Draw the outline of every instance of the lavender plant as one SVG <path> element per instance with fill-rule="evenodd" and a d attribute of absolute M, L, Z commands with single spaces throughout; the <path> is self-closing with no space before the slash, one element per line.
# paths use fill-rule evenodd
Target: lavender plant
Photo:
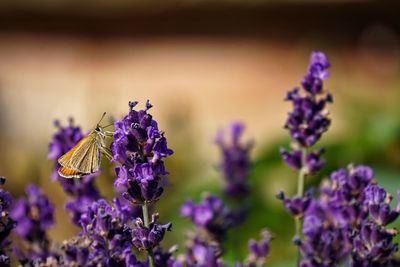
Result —
<path fill-rule="evenodd" d="M 168 174 L 163 161 L 174 153 L 168 146 L 166 137 L 149 111 L 153 106 L 147 101 L 144 108 L 136 110 L 137 102 L 129 102 L 129 113 L 114 124 L 114 139 L 111 144 L 112 160 L 116 165 L 114 187 L 118 195 L 110 201 L 104 198 L 94 183 L 98 173 L 85 176 L 80 179 L 64 179 L 54 171 L 50 179 L 58 181 L 70 198 L 64 207 L 75 225 L 80 228 L 79 234 L 61 243 L 52 242 L 47 232 L 54 224 L 54 208 L 42 191 L 35 185 L 29 185 L 26 189 L 26 195 L 11 205 L 11 195 L 0 187 L 1 222 L 0 227 L 0 266 L 10 266 L 9 247 L 9 234 L 14 233 L 17 237 L 14 243 L 14 254 L 22 266 L 96 266 L 171 267 L 219 267 L 230 266 L 224 259 L 224 242 L 227 238 L 227 233 L 236 227 L 243 218 L 243 209 L 230 206 L 216 195 L 204 194 L 199 204 L 188 199 L 181 207 L 180 214 L 192 222 L 195 229 L 186 235 L 186 247 L 179 252 L 176 245 L 165 251 L 161 245 L 166 233 L 172 229 L 172 223 L 159 224 L 159 216 L 154 207 L 164 191 Z M 332 97 L 324 88 L 323 84 L 328 75 L 329 61 L 322 52 L 313 52 L 311 56 L 308 71 L 301 83 L 301 88 L 295 88 L 287 94 L 286 100 L 292 102 L 292 109 L 288 116 L 285 126 L 292 138 L 291 149 L 281 149 L 280 153 L 285 163 L 298 172 L 297 194 L 288 198 L 284 192 L 279 192 L 278 197 L 296 222 L 296 232 L 293 240 L 299 251 L 298 266 L 309 267 L 347 266 L 352 267 L 391 267 L 400 266 L 400 262 L 395 256 L 399 246 L 394 241 L 399 232 L 390 226 L 400 216 L 400 191 L 397 196 L 397 204 L 393 205 L 393 197 L 375 181 L 373 171 L 369 166 L 353 165 L 335 171 L 314 190 L 305 187 L 305 179 L 322 169 L 326 162 L 322 159 L 323 149 L 314 147 L 331 123 L 326 105 L 332 102 Z M 218 166 L 225 180 L 223 193 L 226 197 L 241 205 L 252 192 L 249 180 L 251 168 L 250 153 L 253 143 L 240 141 L 245 125 L 235 122 L 230 129 L 230 138 L 226 140 L 221 131 L 217 136 L 216 142 L 222 154 Z M 56 160 L 84 137 L 83 131 L 71 121 L 65 128 L 56 122 L 57 131 L 49 145 L 49 159 L 54 160 L 55 170 L 59 167 Z M 269 254 L 271 235 L 269 231 L 262 230 L 260 240 L 251 239 L 248 243 L 248 256 L 235 262 L 235 267 L 260 267 L 265 265 Z M 5 179 L 0 177 L 0 185 L 4 185 Z M 136 211 L 137 206 L 141 207 L 141 214 Z"/>
<path fill-rule="evenodd" d="M 397 249 L 397 244 L 393 244 L 393 237 L 399 233 L 394 229 L 388 229 L 387 225 L 399 217 L 400 205 L 392 210 L 389 204 L 393 198 L 382 188 L 377 186 L 373 178 L 373 172 L 370 167 L 349 165 L 347 169 L 341 169 L 332 173 L 329 179 L 321 183 L 318 196 L 314 196 L 310 190 L 303 197 L 304 178 L 323 168 L 324 162 L 320 157 L 322 149 L 312 152 L 308 150 L 320 137 L 322 133 L 326 131 L 330 121 L 324 108 L 327 102 L 332 102 L 332 97 L 323 90 L 322 81 L 329 75 L 326 71 L 330 64 L 322 52 L 314 52 L 311 56 L 309 70 L 302 83 L 304 95 L 300 95 L 299 88 L 289 92 L 286 99 L 293 102 L 293 110 L 289 115 L 285 126 L 290 132 L 295 143 L 291 152 L 281 150 L 282 157 L 287 164 L 299 171 L 299 182 L 297 195 L 292 198 L 287 198 L 282 191 L 277 195 L 291 215 L 296 219 L 296 234 L 294 241 L 303 256 L 298 259 L 298 266 L 305 267 L 324 267 L 341 265 L 366 267 L 379 266 L 399 266 L 399 262 L 394 257 L 394 253 Z M 304 217 L 304 224 L 299 223 Z"/>
<path fill-rule="evenodd" d="M 219 168 L 225 180 L 224 193 L 231 199 L 238 201 L 240 201 L 249 194 L 249 188 L 248 179 L 250 173 L 251 163 L 249 154 L 254 142 L 248 141 L 243 144 L 240 140 L 245 128 L 243 124 L 239 122 L 233 122 L 230 128 L 230 134 L 228 142 L 224 138 L 224 131 L 218 131 L 215 142 L 219 147 L 221 154 L 221 160 L 219 164 Z"/>
<path fill-rule="evenodd" d="M 133 205 L 142 205 L 143 217 L 136 220 L 135 227 L 132 232 L 133 236 L 133 243 L 136 248 L 140 250 L 146 250 L 148 254 L 149 267 L 154 267 L 153 249 L 159 245 L 166 231 L 171 229 L 171 224 L 163 225 L 156 224 L 157 214 L 150 217 L 149 210 L 149 206 L 159 199 L 163 191 L 164 181 L 165 176 L 168 174 L 165 168 L 163 159 L 173 154 L 173 151 L 167 147 L 167 141 L 163 132 L 159 131 L 157 122 L 153 118 L 148 112 L 152 106 L 148 100 L 144 109 L 137 111 L 134 109 L 138 102 L 129 102 L 129 113 L 121 120 L 115 122 L 114 142 L 110 145 L 113 156 L 113 161 L 121 164 L 116 169 L 117 178 L 114 184 L 117 191 L 128 201 Z"/>

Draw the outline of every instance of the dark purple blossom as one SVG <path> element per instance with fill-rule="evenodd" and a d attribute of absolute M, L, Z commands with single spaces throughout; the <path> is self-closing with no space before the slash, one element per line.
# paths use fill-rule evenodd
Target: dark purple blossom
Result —
<path fill-rule="evenodd" d="M 308 68 L 308 72 L 305 76 L 302 82 L 302 90 L 296 88 L 289 92 L 284 100 L 292 102 L 292 110 L 288 115 L 285 125 L 285 127 L 289 132 L 294 142 L 292 152 L 281 148 L 281 155 L 286 164 L 291 167 L 302 171 L 307 175 L 317 172 L 325 165 L 325 161 L 320 158 L 324 150 L 310 151 L 305 151 L 306 148 L 310 148 L 320 139 L 322 135 L 328 128 L 331 122 L 326 109 L 326 104 L 332 102 L 332 96 L 323 89 L 323 82 L 328 76 L 327 70 L 330 65 L 326 56 L 321 52 L 312 52 L 310 59 L 310 63 Z"/>
<path fill-rule="evenodd" d="M 173 256 L 173 253 L 175 253 L 177 249 L 177 246 L 172 246 L 168 251 L 164 251 L 159 247 L 158 247 L 153 251 L 154 265 L 158 267 L 183 267 L 184 265 Z"/>
<path fill-rule="evenodd" d="M 400 191 L 398 194 L 398 203 L 396 208 L 392 210 L 390 206 L 390 203 L 392 199 L 391 195 L 387 193 L 384 189 L 376 185 L 369 185 L 364 191 L 364 204 L 368 206 L 370 214 L 373 219 L 377 224 L 385 226 L 391 223 L 399 217 L 400 207 Z"/>
<path fill-rule="evenodd" d="M 291 198 L 286 198 L 285 194 L 283 192 L 279 192 L 277 196 L 277 198 L 283 201 L 285 207 L 289 212 L 291 214 L 295 217 L 302 217 L 308 208 L 310 204 L 312 199 L 312 195 L 311 191 L 308 191 L 304 197 L 300 197 L 296 196 Z"/>
<path fill-rule="evenodd" d="M 26 187 L 26 197 L 19 198 L 13 205 L 10 214 L 10 216 L 16 223 L 15 233 L 25 241 L 29 245 L 29 250 L 25 257 L 32 258 L 37 257 L 43 259 L 50 255 L 49 248 L 49 242 L 47 238 L 46 231 L 52 227 L 54 223 L 54 208 L 48 199 L 38 187 L 32 184 Z"/>
<path fill-rule="evenodd" d="M 352 254 L 352 261 L 351 266 L 359 266 L 363 267 L 376 266 L 400 266 L 398 265 L 394 265 L 394 258 L 392 257 L 393 253 L 397 252 L 398 248 L 398 244 L 393 244 L 393 237 L 398 234 L 397 230 L 388 230 L 382 227 L 371 222 L 364 221 L 355 236 L 353 241 L 354 251 Z"/>
<path fill-rule="evenodd" d="M 111 150 L 113 155 L 113 161 L 120 163 L 120 166 L 116 168 L 116 173 L 118 177 L 114 184 L 117 191 L 126 199 L 133 203 L 141 204 L 145 202 L 151 202 L 157 200 L 161 195 L 163 191 L 163 179 L 167 174 L 164 165 L 163 159 L 171 155 L 173 151 L 167 147 L 167 141 L 162 132 L 158 130 L 158 124 L 147 111 L 152 107 L 148 101 L 146 104 L 146 108 L 142 110 L 137 111 L 133 108 L 137 105 L 137 102 L 129 102 L 130 111 L 122 120 L 115 122 L 115 127 L 114 140 L 111 146 Z"/>
<path fill-rule="evenodd" d="M 236 122 L 231 125 L 230 132 L 230 138 L 228 142 L 224 140 L 223 132 L 221 131 L 217 134 L 216 143 L 219 147 L 221 152 L 222 158 L 219 164 L 219 168 L 225 179 L 225 186 L 224 191 L 230 198 L 240 200 L 249 193 L 248 178 L 250 171 L 251 163 L 249 154 L 252 147 L 252 142 L 248 142 L 242 143 L 240 139 L 243 134 L 244 126 L 242 123 Z"/>
<path fill-rule="evenodd" d="M 321 159 L 321 155 L 324 153 L 324 149 L 319 149 L 314 152 L 311 152 L 306 155 L 305 161 L 305 165 L 303 166 L 302 167 L 302 152 L 299 150 L 288 151 L 282 148 L 281 147 L 280 153 L 282 158 L 288 166 L 298 170 L 303 169 L 301 168 L 304 167 L 303 171 L 308 175 L 312 174 L 317 172 L 324 167 L 325 163 L 325 160 Z"/>
<path fill-rule="evenodd" d="M 261 238 L 257 243 L 257 241 L 253 239 L 249 240 L 248 245 L 249 255 L 244 265 L 246 267 L 250 267 L 263 266 L 269 253 L 270 249 L 270 245 L 271 235 L 269 231 L 265 230 L 264 229 L 261 233 Z"/>
<path fill-rule="evenodd" d="M 106 266 L 119 266 L 128 262 L 132 262 L 141 266 L 140 264 L 133 255 L 131 249 L 133 244 L 131 239 L 132 233 L 132 229 L 127 225 L 126 211 L 121 207 L 121 203 L 117 200 L 114 200 L 114 205 L 110 205 L 105 199 L 100 199 L 92 204 L 81 217 L 80 222 L 83 230 L 81 234 L 80 233 L 81 242 L 89 252 L 89 261 Z M 73 253 L 81 253 L 85 251 L 79 250 Z"/>
<path fill-rule="evenodd" d="M 172 224 L 170 223 L 162 225 L 155 223 L 154 216 L 152 221 L 147 228 L 141 219 L 137 218 L 135 225 L 132 229 L 132 242 L 135 247 L 140 250 L 144 250 L 151 251 L 154 247 L 158 246 L 163 239 L 166 231 L 171 231 Z"/>
<path fill-rule="evenodd" d="M 221 249 L 219 243 L 211 241 L 205 241 L 198 237 L 194 237 L 194 238 L 190 240 L 187 246 L 187 249 L 184 260 L 184 266 L 197 267 L 224 267 L 221 257 L 220 259 L 221 253 Z"/>
<path fill-rule="evenodd" d="M 236 214 L 231 211 L 218 197 L 209 195 L 204 197 L 200 203 L 195 204 L 190 200 L 186 201 L 182 206 L 180 212 L 182 216 L 190 219 L 195 226 L 206 231 L 209 234 L 216 240 L 220 240 L 225 237 L 226 233 L 231 227 L 235 225 L 236 221 Z"/>
<path fill-rule="evenodd" d="M 9 212 L 12 202 L 12 198 L 10 193 L 2 188 L 0 188 L 0 246 L 0 266 L 10 266 L 10 258 L 7 254 L 11 242 L 8 239 L 9 236 L 15 225 L 14 221 L 9 217 Z M 4 177 L 0 177 L 0 186 L 3 186 L 6 180 Z"/>

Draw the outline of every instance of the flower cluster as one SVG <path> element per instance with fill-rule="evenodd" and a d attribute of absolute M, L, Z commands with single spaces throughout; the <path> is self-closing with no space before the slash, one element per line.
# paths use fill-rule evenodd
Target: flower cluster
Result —
<path fill-rule="evenodd" d="M 88 244 L 89 255 L 88 260 L 104 266 L 111 266 L 125 263 L 126 261 L 131 260 L 132 234 L 131 228 L 127 225 L 127 221 L 123 221 L 125 217 L 122 211 L 111 205 L 103 199 L 99 199 L 98 201 L 94 202 L 80 218 L 80 223 L 83 230 L 81 236 L 87 240 Z"/>
<path fill-rule="evenodd" d="M 285 100 L 292 102 L 293 110 L 289 112 L 285 127 L 289 132 L 294 141 L 292 152 L 281 148 L 281 155 L 285 162 L 291 167 L 299 170 L 302 169 L 305 173 L 310 174 L 316 172 L 324 166 L 324 162 L 320 157 L 324 150 L 318 150 L 314 152 L 310 151 L 306 154 L 301 151 L 312 146 L 320 139 L 322 135 L 328 128 L 331 122 L 328 117 L 328 113 L 325 108 L 327 103 L 332 102 L 332 96 L 324 91 L 323 86 L 323 82 L 328 76 L 327 70 L 330 66 L 327 57 L 321 52 L 312 52 L 308 71 L 302 82 L 302 92 L 298 87 L 288 93 Z"/>
<path fill-rule="evenodd" d="M 219 168 L 225 179 L 225 186 L 224 191 L 230 198 L 240 200 L 249 193 L 248 178 L 250 172 L 251 164 L 249 154 L 252 147 L 252 142 L 247 142 L 242 144 L 240 140 L 244 130 L 244 124 L 236 122 L 231 125 L 229 143 L 224 140 L 223 130 L 217 133 L 216 142 L 220 149 L 222 158 L 219 164 Z"/>
<path fill-rule="evenodd" d="M 50 255 L 49 242 L 46 233 L 47 230 L 53 226 L 54 222 L 54 208 L 48 199 L 38 187 L 32 184 L 27 186 L 26 191 L 26 197 L 19 198 L 13 205 L 9 216 L 16 222 L 15 233 L 27 243 L 28 249 L 25 255 L 21 250 L 20 257 L 47 259 L 46 258 Z"/>
<path fill-rule="evenodd" d="M 163 132 L 159 131 L 157 123 L 147 111 L 152 107 L 148 100 L 145 109 L 138 111 L 134 109 L 138 102 L 129 102 L 129 114 L 125 116 L 122 120 L 116 121 L 114 127 L 115 127 L 114 140 L 111 146 L 111 150 L 113 155 L 113 161 L 120 163 L 121 166 L 116 168 L 116 173 L 118 177 L 114 184 L 117 191 L 121 193 L 124 198 L 133 203 L 138 204 L 153 202 L 159 198 L 163 191 L 163 178 L 167 173 L 165 169 L 163 159 L 171 155 L 173 151 L 167 147 L 167 141 L 164 136 Z"/>
<path fill-rule="evenodd" d="M 398 218 L 400 210 L 399 204 L 393 209 L 389 206 L 392 198 L 384 189 L 376 185 L 372 169 L 367 166 L 355 166 L 349 165 L 348 169 L 340 169 L 332 173 L 329 180 L 321 183 L 318 197 L 314 197 L 310 190 L 303 197 L 301 189 L 294 198 L 286 198 L 282 192 L 278 194 L 278 198 L 282 200 L 289 213 L 297 219 L 297 226 L 301 227 L 302 233 L 298 232 L 293 241 L 299 248 L 303 257 L 299 260 L 299 267 L 323 267 L 344 265 L 354 267 L 395 266 L 399 264 L 393 257 L 398 245 L 393 243 L 393 238 L 398 234 L 397 230 L 385 228 Z M 283 160 L 291 167 L 298 170 L 300 179 L 319 170 L 324 166 L 324 162 L 320 157 L 323 152 L 321 149 L 313 152 L 307 151 L 321 136 L 328 128 L 330 121 L 325 110 L 326 103 L 332 101 L 332 97 L 328 94 L 324 95 L 322 82 L 327 76 L 328 61 L 324 54 L 316 52 L 311 55 L 309 70 L 302 83 L 305 96 L 300 96 L 299 88 L 288 93 L 287 100 L 293 101 L 293 110 L 289 115 L 286 126 L 295 142 L 295 149 L 290 152 L 283 149 L 281 153 Z M 304 180 L 299 179 L 299 188 L 303 187 Z M 303 226 L 298 222 L 304 217 Z"/>
<path fill-rule="evenodd" d="M 67 179 L 58 175 L 57 170 L 59 169 L 60 165 L 57 160 L 79 142 L 84 136 L 80 128 L 74 124 L 74 122 L 71 118 L 69 121 L 69 125 L 65 127 L 61 125 L 59 121 L 55 121 L 54 123 L 58 130 L 54 135 L 49 145 L 49 149 L 48 158 L 55 161 L 54 169 L 50 179 L 56 180 L 60 183 L 66 193 L 73 198 L 66 203 L 65 208 L 70 214 L 71 219 L 74 224 L 79 225 L 79 220 L 82 213 L 84 213 L 89 205 L 101 197 L 99 192 L 94 182 L 94 178 L 99 174 L 92 174 L 84 176 L 79 179 Z"/>
<path fill-rule="evenodd" d="M 248 241 L 249 256 L 244 265 L 246 267 L 250 267 L 263 266 L 269 253 L 270 248 L 270 244 L 269 244 L 271 237 L 270 231 L 264 230 L 261 233 L 261 239 L 257 242 L 256 240 L 252 239 Z"/>
<path fill-rule="evenodd" d="M 182 206 L 180 212 L 181 216 L 185 217 L 190 218 L 193 224 L 203 230 L 207 234 L 214 240 L 220 240 L 224 238 L 228 230 L 235 224 L 236 218 L 235 214 L 216 196 L 207 195 L 203 197 L 202 201 L 198 204 L 194 204 L 191 200 L 186 201 Z"/>
<path fill-rule="evenodd" d="M 0 231 L 0 266 L 10 266 L 10 258 L 7 254 L 7 252 L 10 242 L 8 238 L 11 232 L 15 226 L 14 222 L 9 216 L 9 212 L 12 202 L 11 194 L 2 188 L 0 188 L 0 226 L 1 224 Z M 4 177 L 0 177 L 0 185 L 4 185 L 6 180 Z"/>

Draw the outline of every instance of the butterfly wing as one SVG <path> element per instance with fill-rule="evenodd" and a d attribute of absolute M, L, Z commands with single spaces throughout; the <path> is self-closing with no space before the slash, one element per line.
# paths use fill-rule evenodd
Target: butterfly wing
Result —
<path fill-rule="evenodd" d="M 97 134 L 93 131 L 76 144 L 73 148 L 60 158 L 58 161 L 62 167 L 59 171 L 60 175 L 67 178 L 78 177 L 98 171 L 100 166 L 101 154 L 100 148 L 97 140 L 98 138 Z"/>
<path fill-rule="evenodd" d="M 63 177 L 66 178 L 79 178 L 85 174 L 83 174 L 77 171 L 61 166 L 58 171 L 58 174 Z"/>

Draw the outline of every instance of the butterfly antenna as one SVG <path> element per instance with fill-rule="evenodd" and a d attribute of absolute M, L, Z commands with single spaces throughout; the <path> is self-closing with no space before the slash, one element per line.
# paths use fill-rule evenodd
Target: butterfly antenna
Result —
<path fill-rule="evenodd" d="M 106 128 L 114 125 L 114 123 L 110 123 L 112 124 L 109 124 L 105 126 L 101 127 L 103 128 Z"/>
<path fill-rule="evenodd" d="M 104 112 L 101 118 L 97 124 L 98 125 L 99 125 L 101 121 L 102 121 L 106 114 L 106 112 Z"/>

